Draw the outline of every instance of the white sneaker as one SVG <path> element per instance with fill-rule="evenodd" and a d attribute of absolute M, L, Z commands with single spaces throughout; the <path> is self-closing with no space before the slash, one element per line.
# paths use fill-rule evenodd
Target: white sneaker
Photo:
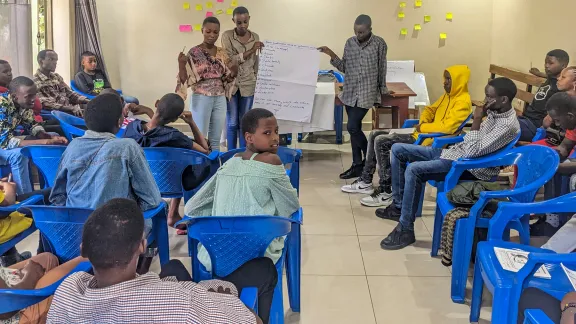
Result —
<path fill-rule="evenodd" d="M 387 193 L 383 192 L 379 192 L 375 191 L 372 195 L 365 197 L 360 200 L 361 204 L 368 207 L 382 207 L 390 205 L 393 201 L 392 194 Z"/>
<path fill-rule="evenodd" d="M 343 192 L 350 193 L 355 193 L 366 194 L 371 195 L 374 191 L 372 184 L 365 183 L 359 179 L 357 179 L 351 184 L 342 186 L 341 189 Z"/>

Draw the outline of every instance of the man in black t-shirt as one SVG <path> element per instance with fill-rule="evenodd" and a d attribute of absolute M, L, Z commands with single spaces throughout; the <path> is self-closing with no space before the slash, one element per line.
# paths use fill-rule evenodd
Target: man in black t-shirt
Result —
<path fill-rule="evenodd" d="M 546 107 L 546 103 L 550 97 L 559 91 L 557 87 L 557 79 L 564 68 L 566 68 L 569 62 L 569 57 L 568 53 L 561 49 L 557 49 L 549 52 L 546 57 L 545 62 L 545 74 L 541 73 L 538 69 L 531 69 L 530 72 L 535 75 L 547 78 L 546 82 L 539 88 L 532 103 L 525 107 L 523 114 L 518 117 L 521 128 L 521 134 L 520 141 L 532 142 L 532 140 L 536 134 L 538 128 L 542 126 L 543 121 L 547 114 Z"/>

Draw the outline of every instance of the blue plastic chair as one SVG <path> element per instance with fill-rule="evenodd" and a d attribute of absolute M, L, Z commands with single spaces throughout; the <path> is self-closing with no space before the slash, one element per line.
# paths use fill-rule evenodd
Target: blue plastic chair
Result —
<path fill-rule="evenodd" d="M 84 93 L 78 89 L 76 85 L 75 80 L 71 80 L 70 86 L 73 91 L 79 94 L 88 98 L 88 99 L 92 99 L 96 97 L 96 96 L 85 93 Z M 116 89 L 116 92 L 120 95 L 122 95 L 122 91 L 120 89 Z"/>
<path fill-rule="evenodd" d="M 299 188 L 300 168 L 299 163 L 302 156 L 302 150 L 298 149 L 293 149 L 280 146 L 277 153 L 280 158 L 282 162 L 285 166 L 290 165 L 286 172 L 290 179 L 292 185 L 299 193 Z M 241 148 L 229 151 L 220 154 L 220 158 L 221 164 L 225 163 L 231 158 L 237 154 L 245 151 L 245 148 Z"/>
<path fill-rule="evenodd" d="M 179 198 L 184 197 L 185 202 L 193 196 L 193 194 L 199 190 L 205 182 L 209 180 L 216 172 L 220 165 L 218 151 L 214 151 L 207 155 L 188 149 L 171 148 L 163 147 L 161 148 L 155 147 L 144 148 L 144 152 L 154 178 L 158 186 L 163 198 Z M 196 188 L 190 191 L 184 191 L 182 184 L 182 175 L 184 171 L 188 166 L 201 169 L 206 168 L 210 168 L 210 173 L 207 179 Z M 195 174 L 199 174 L 199 170 L 195 170 Z"/>
<path fill-rule="evenodd" d="M 10 289 L 0 289 L 0 314 L 21 310 L 38 303 L 53 295 L 61 283 L 71 274 L 82 271 L 86 272 L 90 271 L 92 267 L 89 262 L 82 262 L 76 267 L 66 276 L 60 280 L 45 288 L 32 290 Z"/>
<path fill-rule="evenodd" d="M 44 179 L 45 188 L 53 187 L 57 174 L 62 155 L 66 149 L 66 146 L 39 145 L 37 146 L 28 146 L 21 149 L 21 154 L 29 158 L 33 162 Z"/>
<path fill-rule="evenodd" d="M 454 235 L 452 275 L 452 286 L 451 293 L 453 302 L 464 303 L 465 292 L 468 270 L 472 251 L 475 228 L 490 228 L 489 219 L 481 218 L 482 211 L 491 199 L 507 199 L 514 202 L 528 203 L 533 201 L 537 192 L 555 173 L 559 163 L 559 156 L 553 149 L 542 146 L 531 145 L 515 148 L 509 151 L 497 154 L 491 157 L 486 157 L 468 161 L 458 161 L 454 162 L 452 169 L 445 179 L 444 191 L 438 193 L 436 214 L 435 218 L 433 244 L 440 238 L 444 215 L 456 207 L 448 201 L 447 193 L 456 186 L 461 175 L 467 170 L 478 168 L 496 167 L 512 165 L 516 165 L 518 169 L 518 178 L 514 189 L 507 190 L 482 192 L 478 201 L 472 207 L 468 218 L 458 219 Z M 530 237 L 529 228 L 529 214 L 527 216 L 510 222 L 508 229 L 512 228 L 520 232 L 520 239 L 523 244 L 529 244 Z"/>
<path fill-rule="evenodd" d="M 69 142 L 73 140 L 74 138 L 83 136 L 86 130 L 76 127 L 81 126 L 86 127 L 84 119 L 59 111 L 52 111 L 52 115 L 59 121 L 62 129 L 65 135 Z"/>
<path fill-rule="evenodd" d="M 523 288 L 532 287 L 537 288 L 560 300 L 565 294 L 574 290 L 560 265 L 562 263 L 569 268 L 573 269 L 576 264 L 576 254 L 572 253 L 564 254 L 557 254 L 552 251 L 527 245 L 523 245 L 502 241 L 503 237 L 507 236 L 506 231 L 512 222 L 517 222 L 532 213 L 553 213 L 576 212 L 576 192 L 554 199 L 536 203 L 518 203 L 504 202 L 499 204 L 497 212 L 489 221 L 488 241 L 478 243 L 474 273 L 470 321 L 475 323 L 479 317 L 484 283 L 493 295 L 492 316 L 492 323 L 515 323 L 517 318 L 517 308 Z M 517 273 L 505 270 L 501 266 L 494 252 L 494 247 L 498 247 L 521 250 L 530 252 L 527 263 Z M 552 279 L 546 279 L 534 277 L 534 273 L 544 264 L 551 275 Z"/>
<path fill-rule="evenodd" d="M 453 134 L 439 133 L 433 133 L 425 134 L 421 133 L 418 138 L 414 144 L 419 145 L 426 139 L 431 138 L 436 138 L 440 137 L 453 135 Z M 403 128 L 410 128 L 414 127 L 419 123 L 419 119 L 406 119 L 402 127 Z M 468 123 L 473 116 L 473 114 L 470 114 L 467 118 L 458 128 L 455 132 L 454 134 L 457 134 L 457 135 L 461 133 L 464 128 Z"/>
<path fill-rule="evenodd" d="M 59 257 L 61 263 L 66 262 L 80 255 L 80 248 L 83 226 L 88 217 L 95 210 L 88 208 L 79 208 L 55 206 L 26 206 L 26 208 L 31 210 L 36 226 L 40 231 L 45 239 L 45 251 L 49 251 Z M 148 244 L 157 241 L 159 253 L 160 263 L 165 265 L 169 260 L 169 249 L 168 234 L 166 220 L 166 204 L 164 203 L 155 208 L 144 212 L 144 219 L 152 219 L 153 225 L 152 231 L 148 237 Z"/>
<path fill-rule="evenodd" d="M 17 235 L 8 241 L 0 244 L 0 255 L 2 255 L 15 246 L 20 242 L 36 231 L 36 226 L 35 228 L 34 222 L 29 228 L 22 232 Z M 32 205 L 39 204 L 43 204 L 43 196 L 39 195 L 35 195 L 17 204 L 11 206 L 5 207 L 0 207 L 0 214 L 7 215 L 17 210 L 22 207 Z"/>
<path fill-rule="evenodd" d="M 546 315 L 542 310 L 536 309 L 530 309 L 525 311 L 525 319 L 523 323 L 526 324 L 554 324 L 554 322 L 546 316 Z"/>
<path fill-rule="evenodd" d="M 282 279 L 283 265 L 290 239 L 290 232 L 295 219 L 275 216 L 234 216 L 228 217 L 211 216 L 207 217 L 185 217 L 179 224 L 187 224 L 189 241 L 188 240 L 189 255 L 192 259 L 192 270 L 194 282 L 211 279 L 214 275 L 218 277 L 224 277 L 230 274 L 248 261 L 258 257 L 263 257 L 266 249 L 273 239 L 282 236 L 287 236 L 281 258 L 277 261 L 276 266 L 278 273 L 278 282 L 275 289 L 270 316 L 270 323 L 284 323 L 283 297 L 282 290 Z M 197 259 L 197 250 L 198 243 L 202 243 L 210 255 L 212 266 L 212 273 L 206 271 L 203 265 Z M 297 215 L 292 216 L 297 219 Z"/>

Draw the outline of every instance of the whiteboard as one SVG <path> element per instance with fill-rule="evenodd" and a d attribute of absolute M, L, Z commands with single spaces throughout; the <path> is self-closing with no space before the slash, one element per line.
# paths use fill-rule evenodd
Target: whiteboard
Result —
<path fill-rule="evenodd" d="M 410 97 L 409 108 L 415 108 L 416 105 L 420 106 L 423 105 L 429 105 L 430 102 L 424 74 L 419 72 L 415 72 L 415 63 L 412 59 L 405 61 L 387 61 L 387 76 L 386 78 L 387 82 L 402 82 L 407 84 L 417 95 L 416 97 Z"/>
<path fill-rule="evenodd" d="M 253 107 L 267 109 L 273 112 L 277 119 L 291 121 L 309 123 L 312 117 L 317 78 L 320 62 L 320 54 L 316 48 L 311 46 L 272 41 L 264 41 L 264 46 L 259 57 L 259 66 Z"/>

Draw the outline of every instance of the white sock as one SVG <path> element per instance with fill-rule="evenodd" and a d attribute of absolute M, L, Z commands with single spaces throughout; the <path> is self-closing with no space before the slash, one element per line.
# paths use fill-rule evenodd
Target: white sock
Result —
<path fill-rule="evenodd" d="M 550 224 L 552 226 L 556 228 L 559 227 L 559 215 L 550 213 L 549 213 L 547 214 L 546 215 L 546 222 Z"/>

